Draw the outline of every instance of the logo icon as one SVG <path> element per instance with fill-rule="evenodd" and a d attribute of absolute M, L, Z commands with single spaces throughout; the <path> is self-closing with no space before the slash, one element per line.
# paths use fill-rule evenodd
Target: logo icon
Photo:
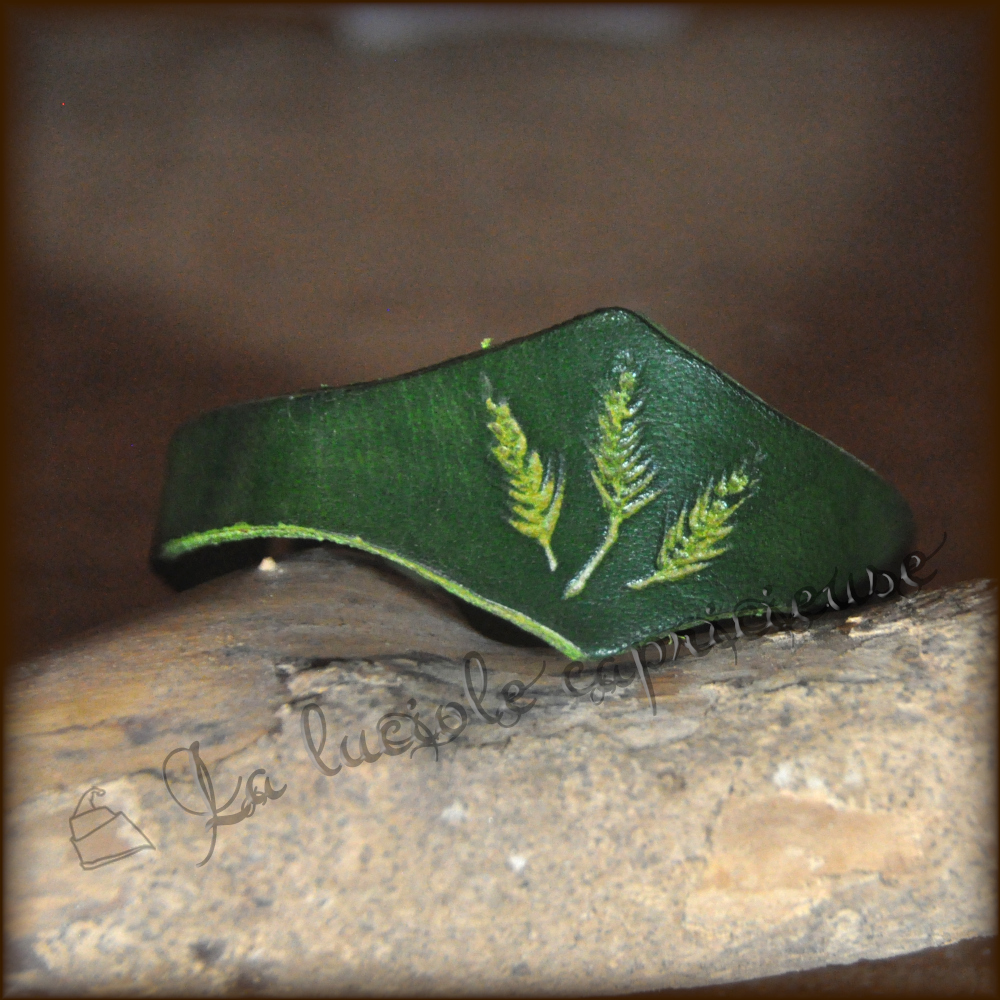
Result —
<path fill-rule="evenodd" d="M 81 797 L 70 820 L 71 840 L 84 870 L 91 870 L 122 860 L 143 850 L 156 849 L 142 831 L 122 812 L 94 804 L 94 797 L 106 795 L 105 789 L 93 785 Z M 88 796 L 90 809 L 80 810 Z"/>

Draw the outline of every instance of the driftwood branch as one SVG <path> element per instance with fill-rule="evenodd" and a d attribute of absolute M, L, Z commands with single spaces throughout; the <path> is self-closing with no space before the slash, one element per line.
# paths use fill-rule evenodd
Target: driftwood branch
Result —
<path fill-rule="evenodd" d="M 88 637 L 16 670 L 8 688 L 6 797 L 8 933 L 29 960 L 15 980 L 24 989 L 74 984 L 166 992 L 223 992 L 254 976 L 270 990 L 379 993 L 610 992 L 723 982 L 895 954 L 995 932 L 995 590 L 982 581 L 821 615 L 804 628 L 716 647 L 660 665 L 654 648 L 603 665 L 572 666 L 552 650 L 505 645 L 473 630 L 449 599 L 363 559 L 319 548 L 266 570 L 232 575 L 189 593 L 162 612 Z M 94 785 L 154 846 L 93 871 L 81 868 L 67 823 L 82 795 Z M 205 817 L 191 816 L 171 800 L 160 772 L 167 754 L 195 742 L 220 804 L 256 769 L 254 809 L 235 796 L 209 862 Z M 206 806 L 192 766 L 170 774 L 178 802 Z"/>

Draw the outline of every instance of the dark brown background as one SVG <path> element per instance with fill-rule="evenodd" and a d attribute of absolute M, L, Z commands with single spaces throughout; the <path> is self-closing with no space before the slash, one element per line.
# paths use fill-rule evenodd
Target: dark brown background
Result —
<path fill-rule="evenodd" d="M 14 653 L 24 658 L 82 629 L 166 599 L 171 591 L 146 566 L 168 439 L 176 425 L 210 407 L 285 391 L 396 374 L 475 349 L 485 335 L 501 343 L 600 306 L 621 305 L 643 312 L 779 409 L 857 455 L 896 485 L 912 504 L 925 552 L 948 533 L 936 584 L 991 574 L 992 375 L 986 350 L 987 45 L 993 25 L 981 9 L 693 8 L 643 40 L 581 41 L 529 23 L 383 50 L 354 43 L 338 10 L 292 7 L 24 9 L 11 13 L 12 198 L 17 314 Z"/>

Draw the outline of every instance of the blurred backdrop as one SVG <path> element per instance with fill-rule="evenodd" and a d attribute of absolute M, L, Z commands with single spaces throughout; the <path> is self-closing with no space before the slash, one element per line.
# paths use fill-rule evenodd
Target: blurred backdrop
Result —
<path fill-rule="evenodd" d="M 538 330 L 602 305 L 640 310 L 780 410 L 860 457 L 898 487 L 915 508 L 919 547 L 929 552 L 948 531 L 936 584 L 992 573 L 987 495 L 992 457 L 990 386 L 985 354 L 986 14 L 971 8 L 470 7 L 178 6 L 8 9 L 11 130 L 9 191 L 15 283 L 15 655 L 29 656 L 82 629 L 164 600 L 171 591 L 147 567 L 167 442 L 176 426 L 210 407 L 294 390 L 393 375 Z"/>

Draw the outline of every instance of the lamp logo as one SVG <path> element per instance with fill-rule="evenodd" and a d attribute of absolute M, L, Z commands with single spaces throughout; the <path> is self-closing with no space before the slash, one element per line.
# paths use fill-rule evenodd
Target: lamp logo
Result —
<path fill-rule="evenodd" d="M 132 820 L 121 811 L 114 811 L 106 806 L 94 804 L 95 796 L 104 796 L 107 792 L 98 786 L 92 786 L 81 797 L 69 821 L 72 843 L 83 869 L 90 870 L 120 861 L 141 851 L 156 848 Z M 83 809 L 84 800 L 88 800 L 89 808 Z"/>

